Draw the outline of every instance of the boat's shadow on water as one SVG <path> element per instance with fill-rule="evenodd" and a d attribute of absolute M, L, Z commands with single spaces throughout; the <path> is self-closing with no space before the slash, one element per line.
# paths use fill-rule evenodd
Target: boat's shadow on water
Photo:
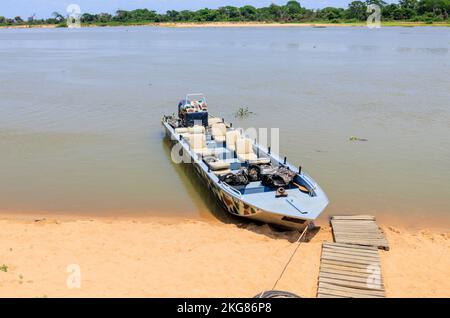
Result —
<path fill-rule="evenodd" d="M 169 137 L 163 137 L 163 149 L 180 179 L 180 181 L 184 184 L 190 196 L 201 212 L 206 208 L 209 212 L 207 216 L 212 216 L 221 222 L 227 224 L 233 224 L 240 228 L 251 231 L 255 233 L 267 236 L 273 239 L 283 239 L 294 243 L 299 238 L 300 232 L 298 231 L 290 231 L 278 229 L 263 223 L 251 221 L 247 219 L 232 215 L 222 207 L 215 197 L 197 174 L 194 169 L 190 164 L 177 164 L 173 162 L 171 158 L 172 142 Z M 315 235 L 316 231 L 310 231 L 307 236 L 307 240 L 309 240 Z"/>

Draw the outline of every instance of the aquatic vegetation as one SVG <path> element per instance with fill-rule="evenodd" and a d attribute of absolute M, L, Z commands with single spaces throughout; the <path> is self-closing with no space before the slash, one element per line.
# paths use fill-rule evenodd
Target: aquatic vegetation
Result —
<path fill-rule="evenodd" d="M 351 136 L 349 139 L 349 141 L 368 141 L 368 139 L 356 137 L 355 136 Z"/>
<path fill-rule="evenodd" d="M 253 114 L 253 112 L 249 111 L 248 107 L 240 107 L 236 113 L 235 114 L 235 118 L 242 119 L 246 118 Z"/>

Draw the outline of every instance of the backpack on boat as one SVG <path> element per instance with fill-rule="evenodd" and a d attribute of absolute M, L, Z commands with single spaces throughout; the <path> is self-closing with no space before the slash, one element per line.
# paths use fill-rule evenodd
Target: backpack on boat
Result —
<path fill-rule="evenodd" d="M 261 171 L 261 180 L 263 185 L 273 188 L 286 187 L 291 184 L 296 174 L 296 173 L 285 167 L 280 167 L 276 168 L 270 169 L 265 169 Z"/>
<path fill-rule="evenodd" d="M 219 177 L 219 180 L 232 186 L 244 186 L 248 184 L 249 184 L 249 180 L 247 176 L 247 169 L 242 169 L 235 173 L 230 173 L 225 175 L 221 177 Z"/>

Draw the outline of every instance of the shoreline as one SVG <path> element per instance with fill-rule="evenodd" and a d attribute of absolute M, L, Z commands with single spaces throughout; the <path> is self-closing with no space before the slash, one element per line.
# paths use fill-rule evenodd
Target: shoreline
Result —
<path fill-rule="evenodd" d="M 193 22 L 150 22 L 148 23 L 131 23 L 117 24 L 113 23 L 97 24 L 86 24 L 81 26 L 84 27 L 90 28 L 97 27 L 157 27 L 180 28 L 242 28 L 249 27 L 253 28 L 260 27 L 268 27 L 272 28 L 283 27 L 314 27 L 318 28 L 337 27 L 365 27 L 368 25 L 364 22 L 334 23 L 319 22 L 315 23 L 311 22 L 299 23 L 282 23 L 260 22 L 201 22 L 197 23 Z M 432 27 L 450 27 L 450 22 L 434 22 L 430 24 L 425 22 L 389 21 L 383 22 L 382 20 L 381 25 L 383 27 L 421 27 L 425 26 Z M 66 28 L 56 25 L 45 24 L 43 25 L 6 25 L 0 26 L 0 29 L 24 29 L 41 28 L 45 29 Z"/>
<path fill-rule="evenodd" d="M 143 212 L 135 211 L 119 211 L 103 214 L 94 212 L 79 212 L 81 213 L 65 212 L 29 211 L 0 210 L 0 220 L 12 220 L 23 221 L 46 220 L 73 221 L 95 220 L 112 221 L 122 221 L 145 222 L 161 221 L 171 223 L 182 222 L 187 220 L 191 221 L 222 225 L 231 224 L 247 224 L 252 222 L 244 218 L 230 216 L 225 210 L 222 214 L 218 216 L 213 214 L 208 210 L 203 211 L 202 215 L 184 214 L 180 211 L 172 214 L 165 211 L 147 211 Z M 402 222 L 403 217 L 399 215 L 383 216 L 377 216 L 377 224 L 383 228 L 394 228 L 414 234 L 424 231 L 430 231 L 436 234 L 448 233 L 450 230 L 448 226 L 442 225 L 442 221 L 435 221 L 427 224 L 419 223 L 412 225 L 408 222 Z M 315 220 L 314 224 L 321 227 L 325 227 L 329 226 L 329 218 L 336 213 L 329 214 L 325 213 Z M 373 214 L 369 211 L 359 211 L 359 213 L 341 213 L 338 215 L 355 214 Z"/>
<path fill-rule="evenodd" d="M 54 216 L 50 218 L 29 218 L 0 215 L 0 266 L 7 265 L 7 272 L 0 271 L 0 297 L 252 297 L 258 293 L 271 287 L 295 245 L 299 232 L 275 232 L 266 225 L 225 223 L 181 218 L 109 218 L 105 217 L 69 218 Z M 450 282 L 447 278 L 450 274 L 450 232 L 444 233 L 428 230 L 423 230 L 416 233 L 392 226 L 382 226 L 391 247 L 390 251 L 380 251 L 387 297 L 450 297 Z M 307 242 L 302 243 L 297 253 L 276 289 L 292 291 L 302 297 L 315 297 L 322 241 L 332 241 L 331 227 L 323 226 L 318 232 L 310 235 Z M 81 272 L 81 289 L 71 289 L 66 286 L 67 268 L 71 264 L 79 264 Z"/>

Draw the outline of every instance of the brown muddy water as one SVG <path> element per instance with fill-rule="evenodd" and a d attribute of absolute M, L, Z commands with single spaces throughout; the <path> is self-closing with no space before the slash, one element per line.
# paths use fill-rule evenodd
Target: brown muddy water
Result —
<path fill-rule="evenodd" d="M 450 29 L 435 27 L 406 28 L 387 27 L 376 30 L 361 27 L 347 28 L 215 28 L 187 29 L 123 27 L 117 28 L 0 30 L 0 211 L 61 214 L 128 215 L 172 215 L 196 218 L 223 217 L 203 187 L 187 170 L 171 163 L 169 145 L 164 142 L 160 116 L 176 111 L 177 102 L 188 92 L 202 92 L 207 95 L 211 112 L 239 126 L 280 128 L 280 153 L 295 165 L 301 165 L 325 189 L 331 203 L 322 216 L 345 213 L 369 213 L 378 216 L 382 221 L 409 226 L 436 226 L 450 228 Z M 236 120 L 233 115 L 239 107 L 247 107 L 255 114 L 244 120 Z M 349 141 L 352 135 L 369 141 Z"/>

